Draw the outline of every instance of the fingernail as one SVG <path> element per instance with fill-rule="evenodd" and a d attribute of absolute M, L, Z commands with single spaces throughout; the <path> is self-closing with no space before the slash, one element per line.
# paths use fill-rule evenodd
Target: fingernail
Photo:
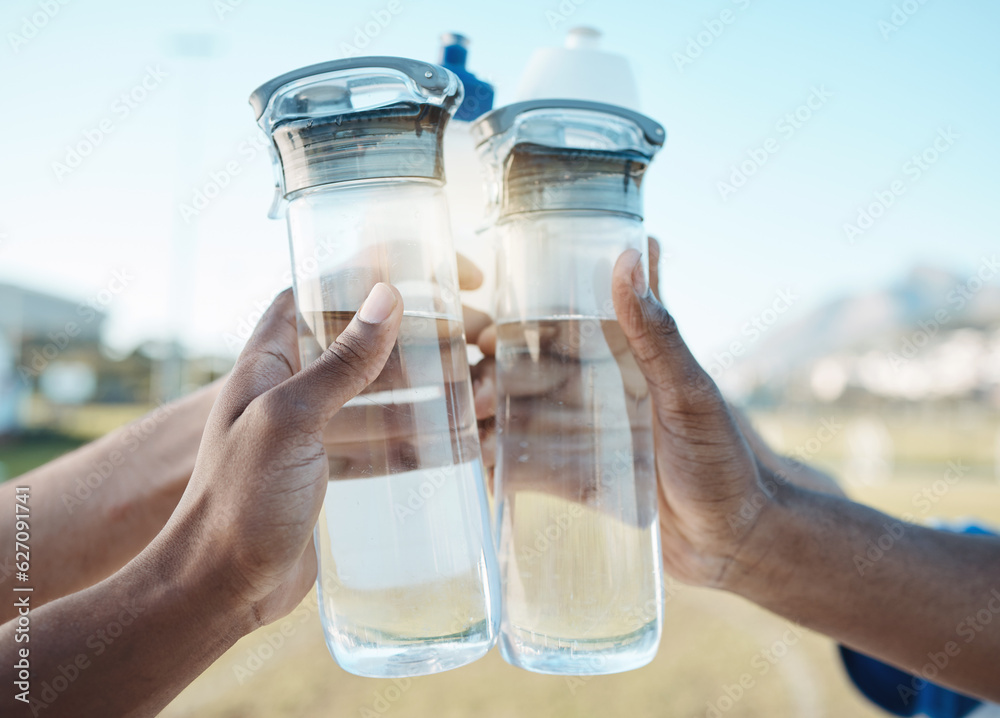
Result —
<path fill-rule="evenodd" d="M 634 290 L 639 297 L 644 297 L 648 290 L 648 283 L 642 262 L 642 255 L 640 254 L 631 272 L 631 277 Z"/>
<path fill-rule="evenodd" d="M 373 287 L 358 313 L 359 318 L 365 323 L 378 324 L 384 321 L 392 312 L 396 305 L 397 298 L 388 285 L 380 282 Z"/>

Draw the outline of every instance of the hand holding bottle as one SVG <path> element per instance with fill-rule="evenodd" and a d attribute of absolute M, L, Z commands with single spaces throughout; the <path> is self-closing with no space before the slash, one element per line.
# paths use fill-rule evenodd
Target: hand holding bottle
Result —
<path fill-rule="evenodd" d="M 235 366 L 212 411 L 190 483 L 174 515 L 154 543 L 188 547 L 191 557 L 209 548 L 223 583 L 247 605 L 260 625 L 286 614 L 301 600 L 316 577 L 316 561 L 312 533 L 328 481 L 327 457 L 322 442 L 323 430 L 337 411 L 377 377 L 394 344 L 402 313 L 402 300 L 395 288 L 378 283 L 348 327 L 318 359 L 299 371 L 294 302 L 290 289 L 280 294 L 262 319 Z"/>

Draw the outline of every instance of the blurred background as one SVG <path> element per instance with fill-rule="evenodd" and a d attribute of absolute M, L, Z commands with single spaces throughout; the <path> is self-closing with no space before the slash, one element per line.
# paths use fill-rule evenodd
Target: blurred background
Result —
<path fill-rule="evenodd" d="M 0 144 L 0 478 L 10 479 L 226 372 L 264 308 L 291 277 L 284 224 L 265 218 L 274 191 L 270 163 L 246 99 L 266 79 L 303 65 L 366 53 L 440 60 L 442 32 L 460 32 L 469 39 L 467 68 L 496 89 L 495 107 L 516 100 L 533 52 L 565 44 L 571 29 L 584 27 L 587 44 L 626 57 L 634 73 L 638 107 L 667 127 L 668 143 L 649 169 L 645 193 L 647 227 L 662 243 L 661 291 L 697 357 L 778 449 L 831 470 L 855 499 L 918 521 L 969 519 L 1000 526 L 1000 136 L 999 5 L 983 0 L 705 1 L 513 0 L 502 5 L 423 0 L 314 1 L 196 0 L 138 4 L 115 0 L 5 0 L 0 16 L 4 125 Z M 327 657 L 312 596 L 287 620 L 247 637 L 177 699 L 165 716 L 471 715 L 880 716 L 848 685 L 829 640 L 806 633 L 790 642 L 787 624 L 740 600 L 676 585 L 669 590 L 663 645 L 653 665 L 621 676 L 569 679 L 532 675 L 509 667 L 496 655 L 455 672 L 397 683 L 350 677 Z M 457 247 L 490 270 L 489 237 L 476 231 L 474 201 L 452 197 Z M 733 688 L 746 673 L 755 685 L 733 700 Z M 490 283 L 469 302 L 488 309 Z M 455 171 L 476 177 L 473 157 Z M 596 76 L 611 94 L 618 80 Z"/>

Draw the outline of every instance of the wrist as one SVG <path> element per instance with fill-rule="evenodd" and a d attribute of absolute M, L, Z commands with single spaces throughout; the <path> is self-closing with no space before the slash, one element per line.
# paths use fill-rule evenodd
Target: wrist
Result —
<path fill-rule="evenodd" d="M 259 627 L 252 601 L 247 598 L 242 586 L 234 577 L 218 538 L 212 528 L 220 522 L 213 520 L 206 501 L 186 498 L 164 528 L 133 563 L 135 568 L 151 580 L 159 581 L 161 591 L 187 616 L 195 617 L 209 632 L 205 635 L 218 636 L 224 650 L 242 637 Z"/>
<path fill-rule="evenodd" d="M 753 514 L 745 533 L 733 554 L 718 587 L 727 591 L 761 603 L 768 592 L 781 590 L 794 568 L 786 559 L 788 555 L 795 555 L 794 546 L 801 545 L 805 537 L 795 506 L 803 500 L 802 490 L 792 484 L 780 481 L 769 472 L 763 477 L 763 486 L 743 505 L 750 508 L 740 516 L 745 519 L 748 512 Z"/>

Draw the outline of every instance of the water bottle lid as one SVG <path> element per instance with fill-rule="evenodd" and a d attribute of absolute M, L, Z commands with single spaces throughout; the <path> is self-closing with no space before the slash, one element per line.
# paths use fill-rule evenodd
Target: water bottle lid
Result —
<path fill-rule="evenodd" d="M 345 59 L 305 67 L 274 78 L 254 91 L 249 99 L 258 123 L 270 140 L 280 199 L 302 190 L 326 184 L 363 179 L 412 177 L 444 181 L 441 140 L 448 119 L 462 100 L 462 84 L 453 72 L 429 63 L 397 57 L 374 56 Z"/>
<path fill-rule="evenodd" d="M 618 212 L 642 218 L 641 182 L 648 164 L 665 141 L 666 134 L 662 126 L 650 118 L 628 109 L 597 102 L 562 99 L 546 99 L 522 102 L 497 109 L 477 121 L 472 127 L 480 153 L 490 170 L 491 209 L 500 219 L 523 212 L 563 210 L 591 210 Z"/>
<path fill-rule="evenodd" d="M 491 84 L 480 79 L 467 69 L 466 65 L 470 41 L 467 37 L 457 33 L 451 32 L 442 35 L 441 65 L 456 74 L 460 79 L 464 87 L 464 99 L 454 115 L 456 121 L 471 122 L 492 109 L 494 100 L 494 89 Z"/>
<path fill-rule="evenodd" d="M 637 150 L 647 149 L 650 158 L 665 143 L 666 135 L 664 129 L 658 122 L 638 112 L 620 106 L 587 100 L 567 99 L 533 99 L 504 106 L 494 110 L 475 123 L 473 130 L 479 145 L 497 135 L 510 131 L 519 120 L 524 121 L 523 115 L 539 110 L 563 110 L 587 112 L 617 118 L 633 124 L 641 132 L 645 142 L 650 147 L 636 146 Z M 595 116 L 591 121 L 595 125 L 607 120 Z"/>

